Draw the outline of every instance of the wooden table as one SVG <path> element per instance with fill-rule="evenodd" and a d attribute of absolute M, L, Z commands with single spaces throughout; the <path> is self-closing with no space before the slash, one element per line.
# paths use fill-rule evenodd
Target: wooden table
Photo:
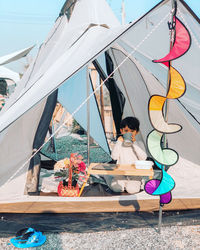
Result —
<path fill-rule="evenodd" d="M 135 165 L 117 165 L 111 164 L 95 163 L 91 163 L 89 166 L 87 171 L 88 175 L 84 183 L 83 184 L 79 194 L 80 197 L 82 193 L 85 186 L 90 175 L 90 174 L 103 175 L 116 175 L 135 176 L 149 176 L 149 177 L 151 180 L 154 174 L 153 168 L 149 169 L 137 169 L 136 170 Z"/>

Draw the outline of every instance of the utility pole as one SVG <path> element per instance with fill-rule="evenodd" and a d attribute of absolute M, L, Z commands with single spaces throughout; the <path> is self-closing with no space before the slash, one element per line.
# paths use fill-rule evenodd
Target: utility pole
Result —
<path fill-rule="evenodd" d="M 125 16 L 126 18 L 125 9 L 125 5 L 124 0 L 122 0 L 121 9 L 121 21 L 123 26 L 125 23 Z"/>

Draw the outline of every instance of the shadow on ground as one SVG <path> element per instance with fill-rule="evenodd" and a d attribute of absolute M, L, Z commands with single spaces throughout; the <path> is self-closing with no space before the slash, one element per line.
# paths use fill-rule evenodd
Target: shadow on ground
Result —
<path fill-rule="evenodd" d="M 21 229 L 27 227 L 32 227 L 40 231 L 45 232 L 53 232 L 86 233 L 106 231 L 110 231 L 126 229 L 139 228 L 146 228 L 148 227 L 157 228 L 158 222 L 158 212 L 149 213 L 143 212 L 137 212 L 133 213 L 129 212 L 127 213 L 93 213 L 71 214 L 54 214 L 50 213 L 38 214 L 9 214 L 5 213 L 0 215 L 0 235 L 7 234 L 12 235 Z M 188 211 L 177 211 L 163 212 L 162 219 L 162 227 L 168 226 L 183 225 L 183 226 L 190 225 L 200 225 L 200 210 L 190 210 Z"/>

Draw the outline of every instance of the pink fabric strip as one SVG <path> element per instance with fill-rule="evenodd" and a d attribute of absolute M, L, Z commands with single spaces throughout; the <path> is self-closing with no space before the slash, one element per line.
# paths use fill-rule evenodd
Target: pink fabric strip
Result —
<path fill-rule="evenodd" d="M 190 36 L 188 31 L 184 25 L 182 23 L 177 17 L 174 17 L 176 24 L 176 35 L 175 42 L 171 50 L 164 58 L 157 60 L 153 60 L 153 62 L 157 63 L 161 63 L 170 61 L 176 59 L 186 53 L 190 46 Z M 167 67 L 168 67 L 168 65 L 164 63 Z"/>

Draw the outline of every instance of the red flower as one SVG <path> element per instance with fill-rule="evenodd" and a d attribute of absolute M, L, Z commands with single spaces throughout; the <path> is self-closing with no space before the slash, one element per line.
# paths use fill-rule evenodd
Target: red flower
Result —
<path fill-rule="evenodd" d="M 83 157 L 80 155 L 77 154 L 79 153 L 71 153 L 70 158 L 70 162 L 74 165 L 80 164 L 82 161 Z"/>
<path fill-rule="evenodd" d="M 82 172 L 86 169 L 86 166 L 84 162 L 82 162 L 78 164 L 78 169 L 81 173 Z"/>

